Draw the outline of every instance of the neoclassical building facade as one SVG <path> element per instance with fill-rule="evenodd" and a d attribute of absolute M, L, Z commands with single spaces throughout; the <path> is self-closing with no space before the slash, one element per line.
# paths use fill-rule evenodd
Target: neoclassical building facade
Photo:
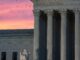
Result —
<path fill-rule="evenodd" d="M 32 60 L 33 58 L 32 59 L 33 51 L 33 29 L 18 29 L 14 30 L 0 30 L 0 60 Z"/>
<path fill-rule="evenodd" d="M 34 2 L 34 9 L 35 23 L 34 38 L 34 49 L 33 60 L 80 60 L 80 1 L 78 0 L 36 0 L 32 1 Z"/>

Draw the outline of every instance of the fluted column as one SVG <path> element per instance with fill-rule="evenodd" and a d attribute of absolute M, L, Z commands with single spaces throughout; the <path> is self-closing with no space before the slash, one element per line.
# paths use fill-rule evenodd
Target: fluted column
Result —
<path fill-rule="evenodd" d="M 66 11 L 67 10 L 62 10 L 61 12 L 60 10 L 61 16 L 61 44 L 60 42 L 61 46 L 61 53 L 60 57 L 61 55 L 61 60 L 66 60 L 66 25 L 67 21 L 66 23 L 67 20 L 66 16 L 67 18 L 66 14 L 67 16 Z"/>
<path fill-rule="evenodd" d="M 0 60 L 1 60 L 1 50 L 0 52 Z"/>
<path fill-rule="evenodd" d="M 52 60 L 52 22 L 53 18 L 52 20 L 53 15 L 52 17 L 53 11 L 51 10 L 46 10 L 47 16 L 47 60 Z"/>
<path fill-rule="evenodd" d="M 19 58 L 21 58 L 20 54 L 20 50 L 18 50 L 18 53 L 17 60 L 22 60 Z"/>
<path fill-rule="evenodd" d="M 40 60 L 38 59 L 39 55 L 38 57 L 39 47 L 39 10 L 35 10 L 34 13 L 35 20 L 34 31 L 34 47 L 33 56 L 33 60 Z"/>
<path fill-rule="evenodd" d="M 77 10 L 74 10 L 75 16 L 75 60 L 80 60 L 80 37 L 79 32 L 80 34 L 79 30 L 80 32 L 80 27 L 79 23 L 80 25 L 79 14 L 79 10 L 75 9 Z"/>
<path fill-rule="evenodd" d="M 12 52 L 10 51 L 8 51 L 6 55 L 6 60 L 12 60 Z"/>

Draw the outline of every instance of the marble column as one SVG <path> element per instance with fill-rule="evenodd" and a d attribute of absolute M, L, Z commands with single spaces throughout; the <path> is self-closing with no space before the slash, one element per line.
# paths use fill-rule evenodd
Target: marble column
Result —
<path fill-rule="evenodd" d="M 35 19 L 34 31 L 34 47 L 33 56 L 33 60 L 39 60 L 39 55 L 38 57 L 39 49 L 39 10 L 34 10 L 34 14 L 35 18 L 34 21 Z"/>
<path fill-rule="evenodd" d="M 80 38 L 79 32 L 80 34 L 79 30 L 80 32 L 80 27 L 79 23 L 80 25 L 79 16 L 79 10 L 75 9 L 77 10 L 74 10 L 75 16 L 75 60 L 80 60 L 80 39 L 79 36 Z"/>
<path fill-rule="evenodd" d="M 52 22 L 53 18 L 52 20 L 53 16 L 53 10 L 46 10 L 47 16 L 47 60 L 52 60 Z"/>
<path fill-rule="evenodd" d="M 12 52 L 11 51 L 7 51 L 6 54 L 6 60 L 12 60 Z"/>
<path fill-rule="evenodd" d="M 60 42 L 61 46 L 61 53 L 60 57 L 61 55 L 61 60 L 66 60 L 66 25 L 67 21 L 66 23 L 67 19 L 66 16 L 67 18 L 66 14 L 67 16 L 66 11 L 67 10 L 62 9 L 64 10 L 60 11 L 61 15 L 61 44 Z"/>
<path fill-rule="evenodd" d="M 18 53 L 17 60 L 22 60 L 19 58 L 21 58 L 20 54 L 20 50 L 18 50 Z"/>
<path fill-rule="evenodd" d="M 0 60 L 1 60 L 1 50 L 0 52 Z"/>

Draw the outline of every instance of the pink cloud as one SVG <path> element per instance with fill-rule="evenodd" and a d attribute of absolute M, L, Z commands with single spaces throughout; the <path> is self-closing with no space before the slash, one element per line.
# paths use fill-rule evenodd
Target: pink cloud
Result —
<path fill-rule="evenodd" d="M 8 3 L 17 3 L 24 2 L 29 3 L 31 1 L 29 0 L 0 0 L 0 4 L 3 3 L 1 4 L 5 3 L 3 4 Z"/>
<path fill-rule="evenodd" d="M 26 13 L 28 11 L 32 11 L 33 9 L 33 8 L 32 4 L 24 3 L 19 3 L 17 4 L 1 4 L 0 7 L 0 14 L 4 14 L 16 11 L 21 11 L 26 10 Z"/>
<path fill-rule="evenodd" d="M 2 4 L 4 3 L 1 4 L 0 5 L 0 29 L 25 29 L 34 28 L 34 18 L 32 10 L 33 10 L 33 6 L 32 2 L 27 1 L 29 2 L 23 2 L 25 1 L 21 2 L 22 0 L 20 2 L 16 3 L 10 3 Z M 10 0 L 8 0 L 8 1 L 9 1 Z M 0 2 L 1 3 L 1 0 Z"/>
<path fill-rule="evenodd" d="M 2 20 L 3 19 L 32 19 L 33 17 L 33 12 L 31 11 L 26 11 L 28 12 L 24 11 L 15 11 L 13 12 L 12 12 L 0 15 L 0 19 Z"/>

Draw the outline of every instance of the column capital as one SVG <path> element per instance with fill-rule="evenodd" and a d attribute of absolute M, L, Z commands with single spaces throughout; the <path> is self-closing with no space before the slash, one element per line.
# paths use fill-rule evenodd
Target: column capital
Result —
<path fill-rule="evenodd" d="M 72 12 L 76 13 L 80 13 L 80 9 L 76 8 L 72 10 L 74 11 Z"/>
<path fill-rule="evenodd" d="M 51 9 L 44 10 L 45 13 L 49 15 L 52 15 L 53 14 L 53 10 L 52 9 Z"/>
<path fill-rule="evenodd" d="M 60 9 L 59 12 L 62 13 L 67 13 L 67 9 Z"/>
<path fill-rule="evenodd" d="M 34 15 L 37 15 L 38 17 L 40 10 L 33 10 Z"/>

